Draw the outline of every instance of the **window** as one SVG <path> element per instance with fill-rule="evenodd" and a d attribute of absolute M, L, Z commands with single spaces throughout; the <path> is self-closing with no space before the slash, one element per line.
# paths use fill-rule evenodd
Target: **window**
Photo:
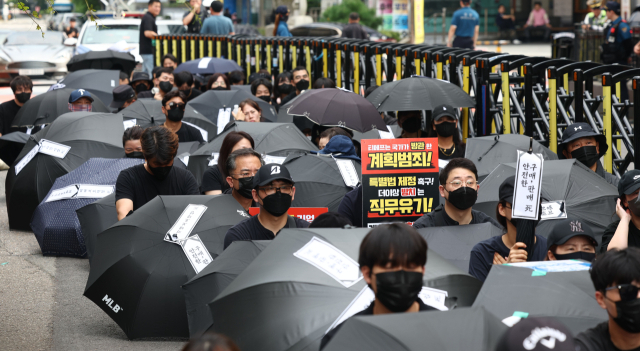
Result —
<path fill-rule="evenodd" d="M 113 44 L 122 41 L 129 43 L 139 43 L 139 25 L 134 24 L 126 25 L 119 25 L 109 24 L 111 25 L 100 26 L 98 30 L 95 25 L 87 26 L 82 38 L 82 44 Z"/>

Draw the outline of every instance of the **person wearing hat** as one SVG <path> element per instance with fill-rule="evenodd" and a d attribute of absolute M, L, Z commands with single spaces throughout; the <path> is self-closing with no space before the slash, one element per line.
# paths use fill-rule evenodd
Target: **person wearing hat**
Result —
<path fill-rule="evenodd" d="M 222 2 L 216 0 L 212 1 L 209 9 L 211 15 L 206 18 L 203 23 L 200 32 L 202 34 L 227 35 L 235 35 L 234 31 L 233 22 L 227 17 L 222 15 L 223 8 L 224 6 Z"/>
<path fill-rule="evenodd" d="M 92 111 L 92 103 L 94 100 L 90 93 L 84 89 L 77 89 L 72 92 L 69 97 L 68 103 L 68 107 L 71 112 L 77 112 L 81 111 L 90 112 Z"/>
<path fill-rule="evenodd" d="M 187 142 L 196 141 L 203 144 L 205 142 L 200 131 L 191 125 L 182 122 L 186 105 L 184 93 L 176 90 L 165 94 L 162 100 L 162 111 L 165 115 L 166 119 L 163 125 L 165 127 L 178 135 L 179 142 Z"/>
<path fill-rule="evenodd" d="M 566 219 L 552 220 L 553 226 L 551 234 L 547 238 L 547 260 L 556 260 L 579 259 L 592 262 L 596 254 L 597 240 L 588 224 L 581 220 L 574 218 L 564 218 Z"/>
<path fill-rule="evenodd" d="M 589 123 L 579 122 L 568 126 L 562 136 L 562 140 L 557 149 L 557 154 L 559 159 L 575 159 L 590 169 L 603 178 L 612 185 L 617 186 L 619 181 L 617 177 L 605 171 L 599 160 L 606 152 L 610 146 L 606 144 L 605 136 L 594 131 Z"/>
<path fill-rule="evenodd" d="M 623 174 L 618 185 L 619 198 L 617 199 L 616 210 L 616 214 L 619 219 L 610 224 L 605 230 L 602 238 L 601 253 L 613 249 L 623 249 L 630 246 L 636 247 L 640 247 L 640 203 L 638 195 L 640 191 L 640 170 L 630 170 Z"/>
<path fill-rule="evenodd" d="M 121 85 L 114 88 L 113 93 L 113 100 L 109 106 L 112 109 L 114 109 L 114 113 L 120 112 L 123 109 L 127 107 L 136 101 L 136 95 L 132 87 L 128 85 Z"/>
<path fill-rule="evenodd" d="M 134 72 L 130 84 L 136 93 L 138 99 L 145 98 L 153 98 L 154 96 L 152 92 L 150 91 L 153 86 L 153 82 L 148 73 L 144 72 Z"/>
<path fill-rule="evenodd" d="M 590 10 L 590 12 L 586 15 L 582 25 L 583 30 L 603 30 L 607 20 L 606 12 L 601 10 L 601 0 L 590 0 L 586 2 Z"/>
<path fill-rule="evenodd" d="M 276 8 L 275 13 L 275 20 L 274 25 L 273 36 L 288 37 L 292 37 L 292 35 L 288 28 L 287 21 L 289 17 L 289 11 L 287 6 L 281 5 Z"/>
<path fill-rule="evenodd" d="M 503 181 L 499 188 L 499 202 L 496 208 L 496 214 L 497 220 L 507 232 L 500 236 L 496 236 L 480 242 L 473 247 L 470 255 L 469 270 L 469 274 L 484 282 L 493 264 L 513 263 L 531 261 L 543 261 L 547 254 L 547 240 L 542 236 L 535 234 L 534 244 L 530 258 L 527 252 L 525 243 L 516 241 L 518 231 L 517 226 L 527 220 L 512 218 L 512 207 L 515 182 L 515 176 L 510 176 Z"/>
<path fill-rule="evenodd" d="M 266 164 L 261 167 L 253 178 L 252 196 L 254 201 L 259 204 L 260 212 L 256 215 L 242 221 L 228 230 L 225 236 L 224 243 L 225 250 L 233 241 L 254 240 L 273 240 L 282 228 L 307 228 L 310 223 L 296 217 L 289 216 L 287 212 L 290 207 L 295 195 L 295 184 L 288 170 L 284 165 L 276 164 Z"/>
<path fill-rule="evenodd" d="M 530 317 L 522 319 L 508 329 L 501 337 L 496 347 L 496 351 L 577 351 L 572 333 L 563 323 L 552 317 Z"/>
<path fill-rule="evenodd" d="M 448 34 L 447 46 L 449 47 L 473 49 L 475 48 L 479 32 L 479 14 L 470 7 L 471 3 L 471 0 L 460 0 L 460 8 L 453 13 L 450 28 Z"/>
<path fill-rule="evenodd" d="M 610 21 L 605 30 L 605 38 L 604 42 L 601 46 L 601 59 L 604 64 L 612 64 L 617 63 L 622 65 L 626 65 L 631 53 L 633 49 L 633 43 L 629 25 L 620 16 L 620 4 L 615 1 L 608 1 L 604 7 L 607 19 Z M 625 97 L 623 92 L 622 101 L 628 98 L 628 91 Z"/>
<path fill-rule="evenodd" d="M 433 109 L 432 114 L 432 125 L 430 129 L 430 137 L 438 137 L 439 160 L 448 160 L 465 156 L 465 145 L 461 139 L 461 134 L 459 129 L 458 116 L 458 109 L 455 108 L 449 105 L 440 105 Z"/>

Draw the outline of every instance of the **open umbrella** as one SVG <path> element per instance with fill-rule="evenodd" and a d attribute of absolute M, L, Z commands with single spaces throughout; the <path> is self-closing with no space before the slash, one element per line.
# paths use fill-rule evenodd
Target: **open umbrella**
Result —
<path fill-rule="evenodd" d="M 268 240 L 261 240 L 259 241 L 235 241 L 208 266 L 185 284 L 183 287 L 187 309 L 187 313 L 189 324 L 189 332 L 191 338 L 199 336 L 211 328 L 214 322 L 207 304 L 211 301 L 231 283 L 267 246 L 272 241 Z"/>
<path fill-rule="evenodd" d="M 544 161 L 543 169 L 541 197 L 543 202 L 550 201 L 564 200 L 568 217 L 579 219 L 589 224 L 600 243 L 605 228 L 611 223 L 618 195 L 617 189 L 595 173 L 576 160 L 556 160 Z M 500 185 L 506 178 L 515 174 L 516 163 L 500 164 L 481 184 L 474 210 L 479 210 L 495 219 L 495 211 L 498 201 L 498 190 Z M 540 222 L 536 228 L 536 233 L 547 238 L 554 223 L 553 220 L 546 220 Z"/>
<path fill-rule="evenodd" d="M 122 138 L 123 129 L 121 115 L 108 113 L 107 114 L 88 112 L 72 112 L 61 116 L 53 122 L 50 126 L 31 136 L 15 162 L 8 172 L 5 187 L 10 229 L 30 230 L 30 220 L 36 208 L 46 196 L 57 178 L 75 169 L 93 157 L 116 158 L 123 157 Z M 68 152 L 62 158 L 34 150 L 40 144 L 55 145 L 48 142 L 58 143 L 70 148 Z M 25 158 L 30 151 L 36 152 L 32 159 Z M 20 164 L 24 157 L 26 164 Z"/>
<path fill-rule="evenodd" d="M 255 143 L 255 150 L 260 153 L 275 156 L 286 156 L 299 154 L 307 152 L 311 150 L 318 150 L 316 146 L 300 132 L 300 130 L 290 123 L 265 123 L 243 122 L 235 122 L 213 140 L 190 155 L 188 168 L 192 173 L 200 185 L 204 173 L 210 162 L 213 153 L 218 153 L 225 137 L 230 131 L 244 131 L 251 135 Z"/>
<path fill-rule="evenodd" d="M 88 259 L 91 264 L 95 248 L 97 235 L 105 230 L 114 224 L 118 222 L 117 213 L 115 206 L 115 192 L 103 198 L 77 209 L 76 212 L 81 229 Z"/>
<path fill-rule="evenodd" d="M 8 166 L 12 165 L 26 143 L 29 138 L 29 135 L 23 132 L 17 131 L 0 136 L 0 159 L 4 161 Z"/>
<path fill-rule="evenodd" d="M 372 130 L 365 133 L 363 133 L 355 131 L 354 132 L 353 140 L 356 140 L 360 142 L 363 139 L 380 139 L 380 134 L 378 130 Z M 395 137 L 396 137 L 402 134 L 402 129 L 396 124 L 394 125 L 387 125 L 387 129 L 383 131 L 389 131 L 390 129 L 391 134 Z"/>
<path fill-rule="evenodd" d="M 83 69 L 79 71 L 71 72 L 50 88 L 50 90 L 55 90 L 63 88 L 72 89 L 86 89 L 95 97 L 97 96 L 107 107 L 113 100 L 113 91 L 119 84 L 119 71 L 115 70 L 95 69 Z"/>
<path fill-rule="evenodd" d="M 158 196 L 130 215 L 98 235 L 94 254 L 84 295 L 105 311 L 122 329 L 129 339 L 152 337 L 189 337 L 185 300 L 181 286 L 196 275 L 195 269 L 186 253 L 195 248 L 183 250 L 180 244 L 165 241 L 165 236 L 190 204 L 203 205 L 207 207 L 191 232 L 192 237 L 197 234 L 205 247 L 197 260 L 208 259 L 205 249 L 212 259 L 222 253 L 224 236 L 229 228 L 246 218 L 244 210 L 233 197 L 227 195 L 201 196 Z"/>
<path fill-rule="evenodd" d="M 377 89 L 369 95 L 366 99 L 372 103 L 378 111 L 432 110 L 437 106 L 445 104 L 455 107 L 474 107 L 475 103 L 473 99 L 459 87 L 446 81 L 431 78 L 414 76 L 385 84 Z"/>
<path fill-rule="evenodd" d="M 374 316 L 360 316 L 348 319 L 323 350 L 325 351 L 349 350 L 354 351 L 385 351 L 389 350 L 400 351 L 458 351 L 463 350 L 494 351 L 502 335 L 509 328 L 487 309 L 474 307 L 457 309 L 446 313 L 435 311 L 412 313 L 403 313 Z"/>
<path fill-rule="evenodd" d="M 282 123 L 293 123 L 302 131 L 312 128 L 315 123 L 309 119 L 304 116 L 297 115 L 293 115 L 288 113 L 289 109 L 293 103 L 297 100 L 299 96 L 289 101 L 285 104 L 280 107 L 277 116 L 277 122 Z"/>
<path fill-rule="evenodd" d="M 90 51 L 86 53 L 73 56 L 67 64 L 67 68 L 70 72 L 88 69 L 97 69 L 122 71 L 128 74 L 130 74 L 136 65 L 135 57 L 131 54 L 126 52 L 119 52 L 111 50 L 107 50 L 103 51 Z"/>
<path fill-rule="evenodd" d="M 368 101 L 358 94 L 340 89 L 314 89 L 301 94 L 291 106 L 287 114 L 304 116 L 319 125 L 326 126 L 334 126 L 343 127 L 365 133 L 370 130 L 375 129 L 386 131 L 386 125 L 375 107 Z"/>
<path fill-rule="evenodd" d="M 71 186 L 92 185 L 105 185 L 114 187 L 118 176 L 121 170 L 143 163 L 144 161 L 140 159 L 125 158 L 119 159 L 92 158 L 79 167 L 67 174 L 57 178 L 45 200 L 36 208 L 31 223 L 31 227 L 41 248 L 43 255 L 85 257 L 87 251 L 76 210 L 95 201 L 103 196 L 88 197 L 92 192 L 79 193 L 72 198 L 47 202 L 55 191 Z"/>
<path fill-rule="evenodd" d="M 262 116 L 269 121 L 275 122 L 277 118 L 275 108 L 271 105 L 252 95 L 251 93 L 244 90 L 217 91 L 209 90 L 199 96 L 188 102 L 187 105 L 192 107 L 204 115 L 208 119 L 217 125 L 218 123 L 218 116 L 220 109 L 224 109 L 229 108 L 233 109 L 235 105 L 239 105 L 243 100 L 250 99 L 256 101 L 262 110 Z"/>
<path fill-rule="evenodd" d="M 589 263 L 581 261 L 549 261 L 545 262 L 529 262 L 522 264 L 532 268 L 516 267 L 521 264 L 509 265 L 493 265 L 474 303 L 474 307 L 481 306 L 492 312 L 501 320 L 513 316 L 550 316 L 555 317 L 566 325 L 575 335 L 608 319 L 607 312 L 600 307 L 595 299 L 595 290 L 589 275 Z M 561 265 L 574 263 L 570 270 L 585 264 L 582 271 L 563 271 Z"/>
<path fill-rule="evenodd" d="M 235 61 L 222 58 L 205 57 L 188 61 L 182 63 L 175 69 L 174 73 L 178 73 L 184 71 L 186 71 L 192 74 L 196 74 L 209 75 L 217 73 L 226 73 L 242 69 Z"/>

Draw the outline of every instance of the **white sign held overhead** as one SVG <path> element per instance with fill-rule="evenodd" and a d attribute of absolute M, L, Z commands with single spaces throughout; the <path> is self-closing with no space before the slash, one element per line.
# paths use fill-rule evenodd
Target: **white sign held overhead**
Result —
<path fill-rule="evenodd" d="M 541 188 L 541 180 L 543 169 L 543 158 L 541 154 L 533 154 L 523 151 L 518 151 L 518 157 L 512 207 L 512 218 L 530 219 L 534 220 L 538 218 Z"/>
<path fill-rule="evenodd" d="M 80 184 L 78 191 L 76 198 L 102 198 L 114 192 L 114 185 L 98 185 L 84 184 Z"/>
<path fill-rule="evenodd" d="M 339 282 L 346 287 L 350 287 L 362 278 L 358 263 L 350 257 L 329 243 L 314 236 L 308 243 L 293 255 L 309 263 L 327 274 Z"/>
<path fill-rule="evenodd" d="M 57 200 L 69 199 L 73 198 L 77 193 L 79 188 L 75 185 L 70 185 L 63 188 L 57 189 L 52 191 L 45 201 L 46 202 L 59 201 Z"/>
<path fill-rule="evenodd" d="M 182 121 L 182 122 L 199 130 L 205 142 L 208 142 L 208 131 L 194 124 L 184 121 Z"/>
<path fill-rule="evenodd" d="M 36 155 L 39 151 L 41 145 L 37 145 L 27 154 L 16 164 L 15 169 L 16 175 L 20 173 L 20 172 Z"/>
<path fill-rule="evenodd" d="M 198 64 L 198 69 L 205 69 L 207 68 L 209 64 L 212 59 L 213 58 L 207 57 L 205 57 L 200 60 Z"/>
<path fill-rule="evenodd" d="M 40 147 L 39 152 L 45 154 L 55 157 L 63 159 L 67 154 L 71 147 L 69 146 L 54 142 L 44 139 L 40 140 Z"/>
<path fill-rule="evenodd" d="M 136 119 L 128 119 L 130 120 L 125 120 L 123 121 L 123 125 L 125 130 L 132 127 L 136 125 L 137 121 Z"/>
<path fill-rule="evenodd" d="M 224 129 L 226 125 L 230 122 L 231 116 L 231 108 L 220 108 L 219 111 L 217 119 L 217 134 L 221 134 Z"/>
<path fill-rule="evenodd" d="M 181 242 L 181 246 L 193 268 L 197 275 L 199 273 L 212 262 L 212 258 L 209 252 L 197 234 L 195 234 Z"/>
<path fill-rule="evenodd" d="M 186 165 L 184 166 L 188 166 L 189 159 L 189 155 L 185 155 L 181 157 L 178 158 Z"/>
<path fill-rule="evenodd" d="M 208 166 L 212 166 L 217 165 L 219 157 L 219 153 L 215 152 L 213 152 L 211 157 L 210 162 L 209 160 Z"/>
<path fill-rule="evenodd" d="M 441 311 L 447 311 L 448 309 L 445 304 L 446 297 L 448 296 L 448 292 L 443 290 L 425 287 L 423 287 L 419 294 L 419 297 L 423 302 L 425 304 L 435 308 Z"/>
<path fill-rule="evenodd" d="M 279 156 L 263 155 L 263 159 L 265 164 L 275 163 L 279 164 L 283 164 L 286 159 L 286 157 Z"/>
<path fill-rule="evenodd" d="M 360 181 L 354 165 L 352 161 L 347 159 L 335 159 L 341 174 L 346 185 L 350 187 L 356 187 Z"/>
<path fill-rule="evenodd" d="M 388 131 L 386 131 L 378 130 L 380 138 L 381 139 L 393 139 L 395 138 L 391 129 L 390 126 L 387 126 Z"/>
<path fill-rule="evenodd" d="M 567 215 L 565 205 L 565 201 L 561 200 L 556 201 L 542 202 L 541 207 L 541 220 L 560 219 L 567 218 Z"/>
<path fill-rule="evenodd" d="M 165 236 L 165 241 L 177 243 L 188 238 L 192 231 L 207 208 L 207 206 L 193 204 L 189 204 L 182 213 L 178 219 L 167 233 Z"/>

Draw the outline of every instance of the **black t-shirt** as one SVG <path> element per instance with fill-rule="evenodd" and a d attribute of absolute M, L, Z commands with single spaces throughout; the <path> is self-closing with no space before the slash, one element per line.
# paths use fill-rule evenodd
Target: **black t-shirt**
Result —
<path fill-rule="evenodd" d="M 282 106 L 289 102 L 295 98 L 297 97 L 296 91 L 295 90 L 281 100 L 281 102 L 280 106 Z"/>
<path fill-rule="evenodd" d="M 449 160 L 455 158 L 463 158 L 465 155 L 465 144 L 460 144 L 458 145 L 454 145 L 452 148 L 448 149 L 443 149 L 439 148 L 439 159 L 444 160 Z"/>
<path fill-rule="evenodd" d="M 623 351 L 619 349 L 612 343 L 608 326 L 608 321 L 596 325 L 596 327 L 589 329 L 577 335 L 575 339 L 575 344 L 580 347 L 580 351 Z M 626 351 L 640 351 L 640 347 L 639 347 Z"/>
<path fill-rule="evenodd" d="M 191 89 L 189 94 L 185 94 L 186 96 L 186 102 L 188 102 L 197 97 L 201 95 L 203 93 L 198 89 L 193 88 Z"/>
<path fill-rule="evenodd" d="M 339 205 L 337 212 L 349 218 L 353 226 L 358 227 L 363 227 L 363 217 L 362 194 L 362 186 L 360 186 L 353 190 L 352 190 L 345 194 Z"/>
<path fill-rule="evenodd" d="M 65 34 L 70 38 L 77 38 L 78 36 L 78 29 L 74 27 L 75 28 L 71 28 L 65 29 Z"/>
<path fill-rule="evenodd" d="M 359 23 L 350 23 L 343 27 L 342 33 L 342 37 L 344 38 L 361 39 L 366 40 L 370 39 L 368 34 Z"/>
<path fill-rule="evenodd" d="M 152 39 L 146 37 L 144 34 L 145 31 L 152 31 L 158 33 L 156 22 L 156 18 L 150 13 L 146 12 L 142 19 L 140 24 L 139 47 L 139 54 L 141 55 L 154 53 L 153 48 L 154 48 L 153 44 Z"/>
<path fill-rule="evenodd" d="M 242 221 L 229 229 L 225 235 L 224 244 L 225 250 L 233 241 L 262 240 L 273 240 L 275 237 L 274 233 L 270 230 L 265 228 L 258 219 L 258 214 Z M 296 217 L 289 217 L 294 219 L 297 228 L 307 228 L 310 223 Z M 287 222 L 283 228 L 289 228 L 289 223 Z"/>
<path fill-rule="evenodd" d="M 215 165 L 207 169 L 203 175 L 201 189 L 201 191 L 203 194 L 208 191 L 212 191 L 217 190 L 224 191 L 230 188 L 224 176 L 221 172 L 217 165 Z"/>
<path fill-rule="evenodd" d="M 152 99 L 154 98 L 154 94 L 149 90 L 145 90 L 137 93 L 136 94 L 137 99 Z"/>
<path fill-rule="evenodd" d="M 614 235 L 617 228 L 620 222 L 620 219 L 610 224 L 604 231 L 602 239 L 602 243 L 600 247 L 600 253 L 606 252 L 609 244 Z M 630 220 L 629 224 L 628 241 L 628 247 L 640 247 L 640 230 Z"/>
<path fill-rule="evenodd" d="M 11 127 L 12 123 L 14 119 L 21 107 L 14 100 L 10 100 L 0 104 L 0 134 L 5 135 L 13 131 Z"/>
<path fill-rule="evenodd" d="M 209 17 L 209 12 L 203 7 L 200 8 L 200 13 L 195 13 L 191 21 L 187 26 L 187 32 L 190 33 L 195 33 L 200 34 L 201 29 L 202 25 L 203 24 L 205 19 Z M 183 20 L 188 14 L 192 12 L 190 11 L 186 11 L 184 15 L 183 16 Z M 196 20 L 196 16 L 198 17 Z"/>
<path fill-rule="evenodd" d="M 451 218 L 444 209 L 444 205 L 439 205 L 431 212 L 424 215 L 414 222 L 413 227 L 417 229 L 422 228 L 431 227 L 450 226 L 461 225 Z M 491 223 L 498 228 L 503 229 L 499 222 L 484 213 L 480 211 L 472 210 L 472 219 L 469 224 Z"/>
<path fill-rule="evenodd" d="M 194 127 L 191 126 L 185 123 L 182 123 L 181 127 L 176 133 L 179 138 L 179 142 L 191 142 L 196 141 L 201 143 L 205 142 L 200 131 Z"/>
<path fill-rule="evenodd" d="M 129 199 L 133 201 L 133 210 L 136 210 L 154 198 L 159 195 L 199 195 L 197 183 L 194 177 L 188 170 L 176 167 L 172 168 L 167 178 L 162 181 L 157 179 L 145 169 L 144 164 L 140 164 L 124 170 L 119 175 L 116 184 L 116 202 L 121 199 Z"/>

